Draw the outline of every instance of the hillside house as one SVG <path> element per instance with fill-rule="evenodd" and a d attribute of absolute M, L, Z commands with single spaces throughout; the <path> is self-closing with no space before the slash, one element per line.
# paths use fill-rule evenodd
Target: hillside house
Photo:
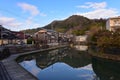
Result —
<path fill-rule="evenodd" d="M 51 45 L 53 43 L 57 43 L 58 41 L 58 33 L 56 31 L 48 29 L 42 29 L 40 30 L 34 34 L 34 36 L 35 40 L 41 44 L 46 44 Z"/>
<path fill-rule="evenodd" d="M 27 38 L 23 32 L 17 32 L 9 30 L 5 28 L 1 25 L 0 26 L 0 45 L 7 44 L 16 44 L 27 43 L 27 39 L 25 38 Z"/>
<path fill-rule="evenodd" d="M 74 41 L 76 44 L 87 43 L 87 37 L 89 36 L 85 35 L 80 35 L 82 36 L 75 36 L 75 41 Z"/>
<path fill-rule="evenodd" d="M 108 19 L 106 23 L 106 29 L 110 31 L 114 31 L 119 28 L 120 28 L 120 16 L 118 17 L 113 17 Z"/>

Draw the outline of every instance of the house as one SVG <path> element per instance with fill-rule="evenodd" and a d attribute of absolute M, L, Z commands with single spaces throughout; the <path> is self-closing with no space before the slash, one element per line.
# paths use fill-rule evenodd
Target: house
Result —
<path fill-rule="evenodd" d="M 75 37 L 71 34 L 63 33 L 59 33 L 58 38 L 58 42 L 61 43 L 73 42 L 73 37 Z"/>
<path fill-rule="evenodd" d="M 28 36 L 24 34 L 26 33 L 22 32 L 18 32 L 12 31 L 12 32 L 16 37 L 17 38 L 12 41 L 15 43 L 22 44 L 23 43 L 27 43 L 27 40 Z"/>
<path fill-rule="evenodd" d="M 106 23 L 106 29 L 110 31 L 114 31 L 119 28 L 120 28 L 120 16 L 118 17 L 113 17 L 108 19 Z"/>
<path fill-rule="evenodd" d="M 17 32 L 9 30 L 5 28 L 1 25 L 0 26 L 0 45 L 7 44 L 16 44 L 27 43 L 27 40 L 25 34 L 22 32 Z"/>
<path fill-rule="evenodd" d="M 34 34 L 34 37 L 36 41 L 37 42 L 41 44 L 42 44 L 52 45 L 54 43 L 58 43 L 58 33 L 56 31 L 48 29 L 42 29 L 40 30 Z"/>
<path fill-rule="evenodd" d="M 79 36 L 75 36 L 75 40 L 74 41 L 76 44 L 87 43 L 87 40 L 88 36 L 86 35 L 81 35 Z"/>

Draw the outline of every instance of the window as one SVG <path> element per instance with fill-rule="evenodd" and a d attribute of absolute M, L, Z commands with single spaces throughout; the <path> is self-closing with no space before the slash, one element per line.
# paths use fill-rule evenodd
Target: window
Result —
<path fill-rule="evenodd" d="M 120 26 L 120 20 L 114 20 L 114 25 L 116 26 Z"/>

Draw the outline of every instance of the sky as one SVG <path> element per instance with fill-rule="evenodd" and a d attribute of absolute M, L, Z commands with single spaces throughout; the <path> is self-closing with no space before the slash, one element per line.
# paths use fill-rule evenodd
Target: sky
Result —
<path fill-rule="evenodd" d="M 55 20 L 63 20 L 69 17 L 69 16 L 76 15 L 80 15 L 88 18 L 91 19 L 107 18 L 112 17 L 120 16 L 120 0 L 114 1 L 116 0 L 0 0 L 0 25 L 3 25 L 4 27 L 13 31 L 18 31 L 27 29 L 31 29 L 35 28 L 42 27 L 49 24 L 50 23 Z"/>

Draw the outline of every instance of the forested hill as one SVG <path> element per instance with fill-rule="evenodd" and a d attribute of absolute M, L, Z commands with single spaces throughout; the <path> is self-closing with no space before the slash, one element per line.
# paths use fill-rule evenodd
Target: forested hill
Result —
<path fill-rule="evenodd" d="M 42 28 L 57 30 L 55 31 L 69 33 L 80 35 L 79 34 L 85 33 L 83 32 L 89 30 L 94 27 L 94 28 L 98 28 L 102 27 L 105 28 L 106 20 L 104 19 L 92 19 L 92 20 L 82 16 L 77 15 L 73 15 L 68 18 L 64 20 L 58 21 L 60 20 L 56 20 L 45 26 Z M 39 28 L 34 29 L 30 29 L 24 31 L 27 33 L 28 33 L 32 34 L 40 30 L 40 26 Z"/>

